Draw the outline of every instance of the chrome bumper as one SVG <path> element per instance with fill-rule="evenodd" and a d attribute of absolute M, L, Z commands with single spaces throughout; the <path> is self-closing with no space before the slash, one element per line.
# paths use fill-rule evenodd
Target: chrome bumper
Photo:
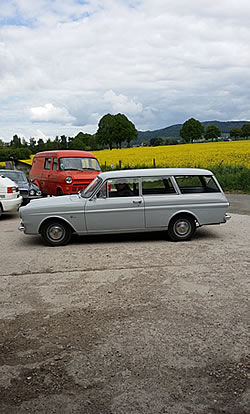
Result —
<path fill-rule="evenodd" d="M 226 212 L 224 216 L 225 222 L 226 222 L 231 219 L 231 216 L 227 213 Z"/>

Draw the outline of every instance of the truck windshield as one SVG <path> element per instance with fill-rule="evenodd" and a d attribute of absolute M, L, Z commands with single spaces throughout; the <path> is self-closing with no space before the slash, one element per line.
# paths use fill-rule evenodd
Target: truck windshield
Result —
<path fill-rule="evenodd" d="M 101 171 L 101 169 L 97 159 L 93 158 L 85 157 L 65 157 L 59 159 L 59 166 L 60 170 L 64 170 L 64 171 L 68 170 L 72 170 L 83 171 L 88 170 Z"/>
<path fill-rule="evenodd" d="M 82 197 L 87 198 L 91 197 L 96 189 L 98 187 L 99 187 L 100 182 L 102 182 L 101 178 L 100 178 L 97 176 L 84 190 L 81 194 Z"/>

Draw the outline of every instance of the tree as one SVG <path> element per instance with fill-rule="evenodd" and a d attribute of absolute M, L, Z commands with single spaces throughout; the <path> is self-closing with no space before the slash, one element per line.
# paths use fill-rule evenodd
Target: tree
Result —
<path fill-rule="evenodd" d="M 170 137 L 166 139 L 165 144 L 168 145 L 176 145 L 178 144 L 178 140 L 176 138 Z"/>
<path fill-rule="evenodd" d="M 243 136 L 242 133 L 242 129 L 240 128 L 232 128 L 229 133 L 230 134 L 230 138 L 231 137 L 237 138 Z"/>
<path fill-rule="evenodd" d="M 35 154 L 36 152 L 36 142 L 35 138 L 30 138 L 29 143 L 29 149 L 30 149 L 32 154 Z"/>
<path fill-rule="evenodd" d="M 136 129 L 134 125 L 131 121 L 129 121 L 127 117 L 123 114 L 118 113 L 117 115 L 114 115 L 115 125 L 117 132 L 117 136 L 116 143 L 121 149 L 121 145 L 123 141 L 127 141 L 127 146 L 130 147 L 130 145 L 131 141 L 136 139 L 138 134 Z"/>
<path fill-rule="evenodd" d="M 18 148 L 22 147 L 21 138 L 20 138 L 16 135 L 14 135 L 12 141 L 11 139 L 10 146 L 13 148 Z"/>
<path fill-rule="evenodd" d="M 250 124 L 244 124 L 241 129 L 242 129 L 242 136 L 245 137 L 250 137 Z"/>
<path fill-rule="evenodd" d="M 97 131 L 96 136 L 100 144 L 105 145 L 112 149 L 114 145 L 121 148 L 122 141 L 127 141 L 129 147 L 132 140 L 137 138 L 137 133 L 136 129 L 134 125 L 125 115 L 119 113 L 115 115 L 108 114 L 103 116 L 99 122 Z"/>
<path fill-rule="evenodd" d="M 159 137 L 158 138 L 154 137 L 156 138 L 151 138 L 150 141 L 150 146 L 161 146 L 165 144 L 165 142 L 163 138 Z"/>
<path fill-rule="evenodd" d="M 215 125 L 209 125 L 206 129 L 204 136 L 206 140 L 211 139 L 216 139 L 221 136 L 221 130 Z"/>
<path fill-rule="evenodd" d="M 200 121 L 193 119 L 195 118 L 191 118 L 185 122 L 182 127 L 180 131 L 180 134 L 183 139 L 187 142 L 191 142 L 195 139 L 199 139 L 201 138 L 204 131 L 204 128 Z"/>
<path fill-rule="evenodd" d="M 64 135 L 63 134 L 60 138 L 60 148 L 63 149 L 67 149 L 67 137 Z"/>
<path fill-rule="evenodd" d="M 73 139 L 69 139 L 69 148 L 72 149 L 90 151 L 99 149 L 99 144 L 98 144 L 96 136 L 87 133 L 79 132 Z"/>
<path fill-rule="evenodd" d="M 36 147 L 37 152 L 44 151 L 46 150 L 46 144 L 41 137 L 40 139 L 39 137 L 37 144 L 37 149 Z"/>

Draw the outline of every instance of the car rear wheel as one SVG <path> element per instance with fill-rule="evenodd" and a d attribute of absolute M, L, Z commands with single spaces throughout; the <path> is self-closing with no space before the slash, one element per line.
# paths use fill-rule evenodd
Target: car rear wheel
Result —
<path fill-rule="evenodd" d="M 0 218 L 3 212 L 3 210 L 1 204 L 0 205 Z"/>
<path fill-rule="evenodd" d="M 193 218 L 189 216 L 183 215 L 175 217 L 170 221 L 168 229 L 168 233 L 170 237 L 173 241 L 183 241 L 191 239 L 191 238 L 195 232 L 196 228 L 195 222 Z"/>
<path fill-rule="evenodd" d="M 70 227 L 65 223 L 57 220 L 53 221 L 51 220 L 43 224 L 41 231 L 41 235 L 46 245 L 53 246 L 60 246 L 68 244 L 71 238 L 72 232 Z"/>

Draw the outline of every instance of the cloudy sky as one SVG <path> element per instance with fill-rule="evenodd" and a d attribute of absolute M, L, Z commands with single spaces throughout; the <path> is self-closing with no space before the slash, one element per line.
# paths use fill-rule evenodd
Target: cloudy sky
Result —
<path fill-rule="evenodd" d="M 250 0 L 43 0 L 0 0 L 0 138 L 7 142 L 16 134 L 28 138 L 35 137 L 75 136 L 79 131 L 96 133 L 99 118 L 108 113 L 124 113 L 135 125 L 138 130 L 152 130 L 183 122 L 191 117 L 201 120 L 250 120 Z"/>

